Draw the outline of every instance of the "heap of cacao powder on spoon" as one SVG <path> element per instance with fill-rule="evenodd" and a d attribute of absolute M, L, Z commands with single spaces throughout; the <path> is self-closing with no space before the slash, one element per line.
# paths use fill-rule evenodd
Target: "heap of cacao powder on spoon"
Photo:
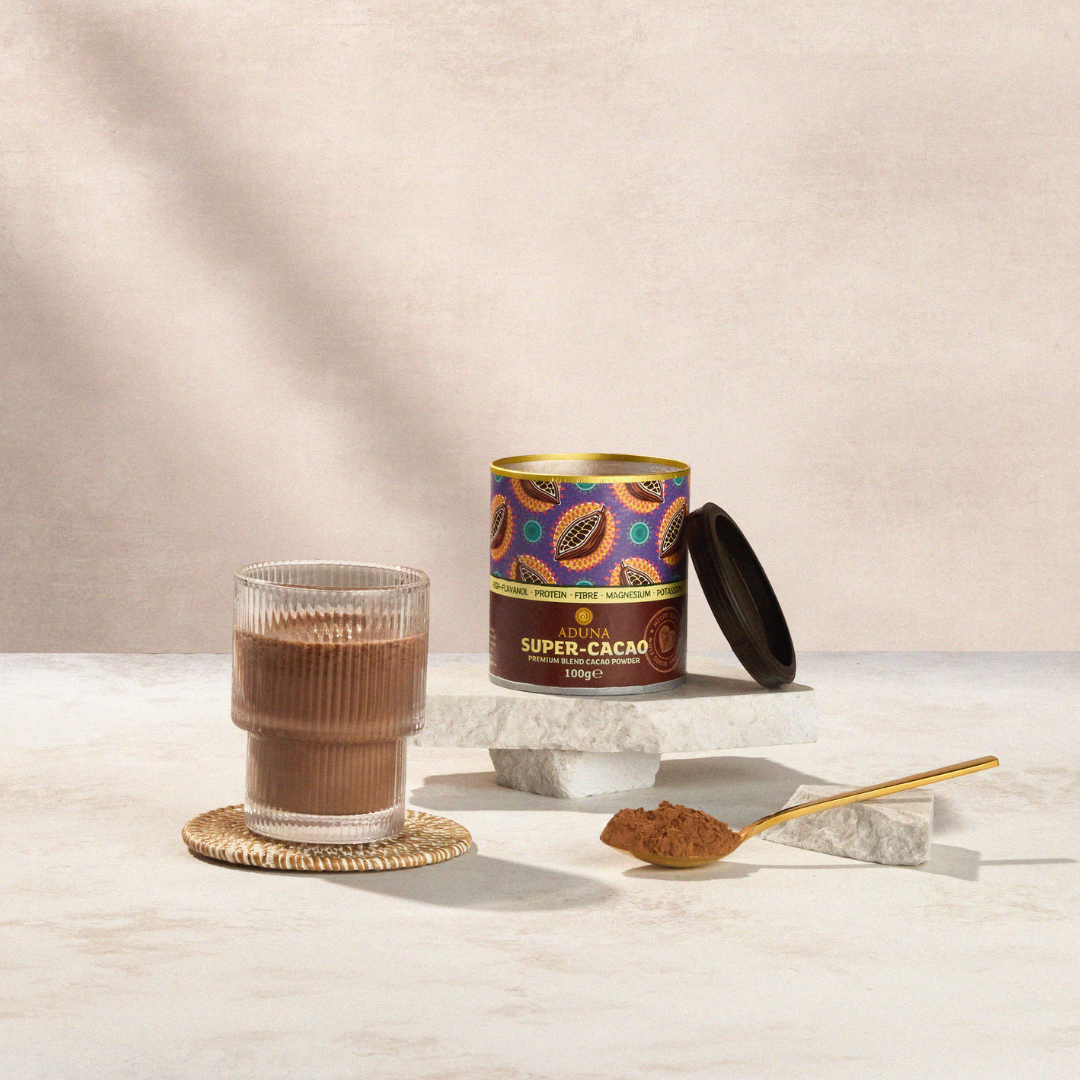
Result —
<path fill-rule="evenodd" d="M 742 837 L 723 822 L 702 811 L 663 801 L 656 810 L 624 809 L 615 814 L 603 830 L 600 839 L 608 845 L 640 857 L 653 856 L 662 859 L 699 859 L 709 862 L 728 855 L 742 843 Z"/>

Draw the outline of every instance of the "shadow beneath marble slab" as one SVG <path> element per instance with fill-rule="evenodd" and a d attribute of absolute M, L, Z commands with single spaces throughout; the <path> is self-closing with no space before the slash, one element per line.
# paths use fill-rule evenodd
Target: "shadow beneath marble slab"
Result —
<path fill-rule="evenodd" d="M 435 812 L 472 810 L 476 811 L 557 810 L 574 809 L 579 807 L 563 805 L 549 806 L 550 803 L 564 804 L 585 801 L 551 798 L 500 786 L 496 783 L 495 771 L 436 774 L 426 777 L 422 786 L 409 790 L 408 805 Z"/>
<path fill-rule="evenodd" d="M 475 845 L 466 854 L 443 863 L 409 869 L 374 873 L 344 874 L 324 873 L 320 879 L 340 886 L 435 906 L 483 911 L 546 911 L 594 907 L 607 903 L 617 895 L 616 890 L 602 882 L 576 874 L 544 868 L 478 854 Z"/>
<path fill-rule="evenodd" d="M 423 785 L 410 791 L 409 804 L 432 812 L 529 810 L 533 811 L 591 813 L 609 816 L 628 806 L 654 808 L 663 800 L 695 807 L 734 825 L 742 825 L 780 808 L 801 784 L 823 784 L 829 780 L 790 768 L 764 757 L 720 756 L 662 759 L 654 783 L 651 787 L 573 799 L 539 795 L 496 785 L 494 771 L 431 775 Z"/>
<path fill-rule="evenodd" d="M 953 800 L 947 795 L 943 795 L 940 789 L 942 785 L 937 785 L 932 789 L 933 797 L 933 834 L 939 836 L 945 836 L 960 829 L 964 823 L 964 816 L 957 808 Z"/>
<path fill-rule="evenodd" d="M 927 862 L 914 866 L 903 867 L 912 871 L 950 877 L 958 880 L 978 881 L 981 856 L 979 851 L 948 845 L 932 843 L 930 847 L 930 856 Z"/>
<path fill-rule="evenodd" d="M 653 788 L 649 789 L 657 803 L 662 800 L 684 804 L 704 811 L 738 828 L 781 808 L 801 784 L 829 784 L 826 779 L 794 769 L 764 757 L 722 756 L 679 758 L 662 758 Z"/>
<path fill-rule="evenodd" d="M 985 867 L 1023 865 L 1050 865 L 1075 864 L 1077 860 L 1069 858 L 1047 858 L 992 860 L 983 860 L 979 851 L 935 843 L 931 845 L 929 860 L 921 865 L 901 868 L 914 871 L 951 877 L 961 880 L 974 881 L 979 880 L 980 870 Z"/>

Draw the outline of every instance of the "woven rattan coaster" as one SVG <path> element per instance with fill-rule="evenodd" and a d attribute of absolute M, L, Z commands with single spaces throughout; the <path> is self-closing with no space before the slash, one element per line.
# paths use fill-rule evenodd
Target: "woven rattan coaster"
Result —
<path fill-rule="evenodd" d="M 391 839 L 363 844 L 319 845 L 296 843 L 265 838 L 252 833 L 245 824 L 243 805 L 234 805 L 206 812 L 190 820 L 182 829 L 182 837 L 191 851 L 215 860 L 270 869 L 335 872 L 403 869 L 445 861 L 465 853 L 472 844 L 471 835 L 464 827 L 452 820 L 407 809 L 404 832 Z"/>

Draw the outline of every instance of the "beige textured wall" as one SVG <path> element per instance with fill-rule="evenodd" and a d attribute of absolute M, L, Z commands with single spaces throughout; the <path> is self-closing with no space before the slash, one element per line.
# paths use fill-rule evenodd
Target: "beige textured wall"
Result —
<path fill-rule="evenodd" d="M 693 502 L 717 501 L 740 521 L 773 578 L 799 649 L 1047 649 L 1079 648 L 1080 15 L 1076 3 L 680 0 L 3 0 L 0 31 L 0 649 L 220 651 L 228 647 L 232 571 L 246 561 L 276 557 L 338 557 L 414 563 L 432 574 L 436 649 L 485 648 L 488 461 L 501 454 L 587 450 L 652 453 L 691 461 Z M 692 647 L 719 647 L 695 595 Z"/>

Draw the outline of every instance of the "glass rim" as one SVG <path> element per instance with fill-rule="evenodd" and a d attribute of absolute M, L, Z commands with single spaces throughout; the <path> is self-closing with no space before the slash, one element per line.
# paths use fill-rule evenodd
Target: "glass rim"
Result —
<path fill-rule="evenodd" d="M 374 593 L 416 590 L 430 586 L 430 579 L 426 573 L 416 568 L 400 565 L 356 562 L 337 560 L 268 560 L 246 565 L 234 573 L 234 580 L 245 584 L 281 590 L 303 590 L 326 593 Z M 281 568 L 286 567 L 330 567 L 399 572 L 409 579 L 386 585 L 326 585 L 292 584 L 270 581 L 254 576 L 252 572 L 267 568 Z"/>

